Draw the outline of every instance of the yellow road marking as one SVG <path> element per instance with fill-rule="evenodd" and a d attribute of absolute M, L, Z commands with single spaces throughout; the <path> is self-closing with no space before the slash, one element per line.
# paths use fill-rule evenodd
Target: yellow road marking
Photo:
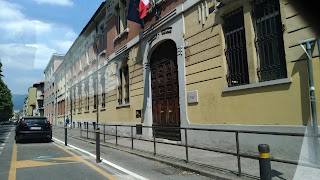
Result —
<path fill-rule="evenodd" d="M 9 171 L 9 175 L 8 180 L 16 180 L 16 168 L 17 152 L 17 147 L 15 143 L 14 142 L 13 147 L 12 156 L 10 169 Z"/>
<path fill-rule="evenodd" d="M 99 173 L 105 177 L 106 177 L 111 180 L 116 180 L 116 177 L 113 176 L 109 174 L 97 167 L 85 160 L 81 158 L 77 155 L 70 151 L 60 146 L 61 145 L 53 144 L 55 145 L 64 151 L 71 155 L 77 159 L 77 161 L 81 162 L 85 164 Z"/>
<path fill-rule="evenodd" d="M 62 164 L 79 163 L 83 163 L 85 164 L 105 177 L 106 177 L 111 180 L 116 180 L 117 178 L 109 174 L 97 167 L 81 158 L 77 155 L 70 151 L 56 144 L 53 145 L 55 145 L 69 154 L 73 156 L 71 157 L 67 157 L 51 158 L 45 159 L 29 160 L 17 161 L 17 145 L 13 144 L 12 156 L 8 180 L 16 180 L 16 169 L 19 168 L 33 167 L 44 166 L 58 165 Z M 54 162 L 55 160 L 57 161 L 61 160 L 67 162 Z M 46 162 L 45 160 L 54 161 L 52 162 Z"/>
<path fill-rule="evenodd" d="M 49 161 L 53 160 L 52 161 L 56 160 L 71 161 L 79 161 L 74 157 L 59 157 L 55 158 L 51 158 L 37 159 L 40 160 L 51 160 Z"/>
<path fill-rule="evenodd" d="M 22 161 L 18 161 L 16 164 L 16 168 L 23 168 L 32 167 L 47 166 L 58 165 L 65 164 L 78 163 L 80 162 L 61 162 L 63 163 L 57 162 L 45 162 L 38 160 L 26 160 Z"/>

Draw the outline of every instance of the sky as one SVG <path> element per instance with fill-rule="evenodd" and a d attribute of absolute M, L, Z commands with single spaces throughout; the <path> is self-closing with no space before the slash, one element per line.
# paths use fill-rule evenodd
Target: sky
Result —
<path fill-rule="evenodd" d="M 29 88 L 36 82 L 44 81 L 44 70 L 49 60 L 53 53 L 65 54 L 98 8 L 104 0 L 0 0 L 0 58 L 3 65 L 2 68 L 4 77 L 3 80 L 7 85 L 13 94 L 27 94 Z"/>

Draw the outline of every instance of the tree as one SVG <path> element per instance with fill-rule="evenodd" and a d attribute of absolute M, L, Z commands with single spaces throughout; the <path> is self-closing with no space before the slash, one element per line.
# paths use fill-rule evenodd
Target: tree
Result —
<path fill-rule="evenodd" d="M 11 119 L 13 112 L 12 114 L 13 110 L 12 95 L 10 90 L 4 82 L 3 83 L 2 76 L 3 78 L 2 71 L 2 64 L 0 59 L 0 121 L 5 121 L 9 120 L 10 117 Z"/>
<path fill-rule="evenodd" d="M 3 76 L 2 71 L 2 63 L 0 58 L 0 80 Z"/>

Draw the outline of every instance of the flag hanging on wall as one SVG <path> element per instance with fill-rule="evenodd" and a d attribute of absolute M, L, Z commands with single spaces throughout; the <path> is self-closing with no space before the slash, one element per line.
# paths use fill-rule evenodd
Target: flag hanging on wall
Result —
<path fill-rule="evenodd" d="M 140 15 L 138 9 L 139 11 L 139 1 L 141 0 L 130 0 L 129 5 L 129 7 L 127 17 L 128 20 L 141 24 L 141 20 Z"/>
<path fill-rule="evenodd" d="M 140 0 L 139 7 L 140 18 L 142 19 L 146 16 L 148 8 L 150 7 L 150 1 L 148 0 Z"/>

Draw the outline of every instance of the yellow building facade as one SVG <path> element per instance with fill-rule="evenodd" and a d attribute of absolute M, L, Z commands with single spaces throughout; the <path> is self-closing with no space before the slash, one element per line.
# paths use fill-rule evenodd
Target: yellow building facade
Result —
<path fill-rule="evenodd" d="M 299 43 L 303 40 L 316 37 L 315 33 L 288 1 L 280 1 L 279 6 L 279 10 L 275 10 L 276 15 L 281 17 L 281 22 L 278 24 L 283 26 L 284 57 L 286 73 L 282 78 L 275 78 L 265 81 L 259 81 L 257 69 L 259 68 L 259 51 L 257 51 L 257 35 L 255 31 L 259 30 L 255 26 L 254 8 L 258 8 L 254 1 L 233 1 L 220 8 L 218 13 L 211 13 L 204 19 L 198 22 L 198 6 L 202 5 L 195 6 L 185 13 L 185 28 L 186 30 L 185 39 L 188 45 L 186 48 L 186 80 L 187 84 L 186 89 L 187 92 L 197 91 L 199 99 L 198 104 L 187 104 L 188 117 L 189 123 L 202 124 L 236 124 L 259 125 L 306 125 L 310 119 L 310 103 L 308 83 L 308 70 L 306 54 Z M 243 19 L 243 26 L 246 44 L 243 48 L 246 50 L 248 81 L 244 84 L 233 86 L 228 86 L 228 73 L 229 69 L 226 54 L 228 44 L 226 42 L 226 32 L 223 27 L 225 20 L 230 13 L 234 13 L 236 11 L 240 11 Z M 314 68 L 319 62 L 317 46 L 313 50 L 313 58 Z M 319 88 L 318 74 L 319 70 L 314 69 L 315 85 L 315 89 Z M 270 49 L 266 48 L 265 51 L 272 50 L 277 53 L 282 53 L 272 47 Z M 316 91 L 316 98 L 319 99 L 319 91 Z M 269 22 L 260 22 L 270 26 Z M 208 6 L 213 6 L 213 0 Z M 274 70 L 270 69 L 270 74 Z M 320 110 L 318 105 L 317 112 Z"/>
<path fill-rule="evenodd" d="M 27 114 L 29 116 L 34 116 L 36 112 L 36 102 L 37 98 L 36 93 L 37 89 L 34 87 L 30 87 L 28 90 L 28 98 L 27 103 L 28 101 Z"/>
<path fill-rule="evenodd" d="M 66 54 L 63 62 L 56 72 L 55 83 L 57 98 L 56 103 L 62 102 L 63 113 L 56 116 L 56 122 L 62 125 L 67 114 L 73 122 L 86 122 L 112 125 L 116 124 L 154 126 L 161 126 L 165 128 L 156 133 L 156 137 L 180 141 L 184 141 L 183 131 L 168 130 L 173 127 L 187 127 L 221 129 L 292 132 L 305 132 L 305 127 L 312 124 L 309 91 L 307 58 L 304 45 L 299 45 L 304 39 L 317 38 L 314 29 L 305 22 L 303 16 L 293 7 L 290 1 L 282 0 L 265 1 L 261 0 L 213 1 L 214 0 L 192 1 L 158 2 L 164 9 L 159 20 L 148 14 L 145 28 L 141 29 L 140 25 L 127 21 L 120 12 L 128 6 L 129 2 L 115 1 L 103 2 L 93 17 L 94 21 L 89 22 Z M 318 118 L 320 113 L 319 54 L 317 42 L 312 42 L 312 56 L 314 84 Z M 188 137 L 204 139 L 193 141 L 210 146 L 215 146 L 232 141 L 233 136 L 222 136 L 215 134 L 204 134 L 193 132 Z M 144 129 L 142 136 L 149 138 L 153 136 L 151 129 Z M 244 139 L 243 143 L 251 147 L 249 140 Z M 121 133 L 129 133 L 124 128 Z M 282 142 L 274 142 L 277 147 Z M 263 139 L 257 136 L 256 141 Z M 220 2 L 219 6 L 214 2 Z"/>

